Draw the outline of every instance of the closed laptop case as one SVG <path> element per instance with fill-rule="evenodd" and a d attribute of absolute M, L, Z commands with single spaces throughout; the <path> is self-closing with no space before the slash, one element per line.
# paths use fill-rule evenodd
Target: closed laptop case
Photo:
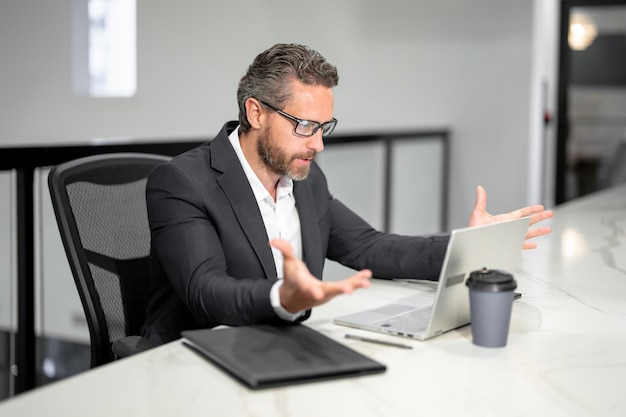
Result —
<path fill-rule="evenodd" d="M 204 356 L 213 363 L 250 388 L 259 389 L 315 381 L 384 372 L 387 367 L 304 325 L 283 326 L 255 325 L 212 329 L 191 330 L 182 332 L 183 343 Z"/>

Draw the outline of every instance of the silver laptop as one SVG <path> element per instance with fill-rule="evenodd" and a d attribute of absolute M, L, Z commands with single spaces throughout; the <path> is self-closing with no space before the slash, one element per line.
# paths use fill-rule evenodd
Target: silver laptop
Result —
<path fill-rule="evenodd" d="M 498 269 L 513 273 L 519 265 L 523 245 L 530 221 L 529 217 L 470 228 L 456 229 L 452 231 L 436 290 L 430 293 L 420 293 L 383 306 L 340 317 L 334 319 L 334 323 L 341 325 L 422 340 L 426 340 L 470 323 L 469 296 L 465 281 L 471 272 L 483 268 Z"/>

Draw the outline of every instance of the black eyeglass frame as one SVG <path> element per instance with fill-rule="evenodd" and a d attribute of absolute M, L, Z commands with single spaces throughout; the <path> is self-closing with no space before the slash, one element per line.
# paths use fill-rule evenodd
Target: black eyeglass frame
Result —
<path fill-rule="evenodd" d="M 329 136 L 334 130 L 338 121 L 334 116 L 330 121 L 323 123 L 318 123 L 320 122 L 305 119 L 301 119 L 289 114 L 262 100 L 257 99 L 262 105 L 276 112 L 282 116 L 296 123 L 293 130 L 294 135 L 301 137 L 310 137 L 316 134 L 318 130 L 322 129 L 322 136 L 325 137 Z M 309 134 L 298 133 L 298 126 L 309 126 L 314 125 L 312 132 Z"/>

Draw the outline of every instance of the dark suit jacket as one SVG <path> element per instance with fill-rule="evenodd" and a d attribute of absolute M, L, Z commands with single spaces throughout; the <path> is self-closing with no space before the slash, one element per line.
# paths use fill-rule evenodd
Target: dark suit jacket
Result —
<path fill-rule="evenodd" d="M 270 304 L 269 292 L 277 276 L 264 224 L 249 183 L 228 138 L 238 123 L 229 121 L 213 140 L 187 152 L 156 168 L 149 177 L 147 185 L 147 201 L 152 240 L 152 256 L 151 293 L 143 335 L 157 341 L 164 342 L 179 338 L 181 330 L 228 325 L 281 322 Z M 356 269 L 370 268 L 377 278 L 408 278 L 437 279 L 442 263 L 449 236 L 410 237 L 387 234 L 375 230 L 357 215 L 331 196 L 323 172 L 313 163 L 307 180 L 294 182 L 294 194 L 301 224 L 303 259 L 313 275 L 321 278 L 326 257 Z"/>

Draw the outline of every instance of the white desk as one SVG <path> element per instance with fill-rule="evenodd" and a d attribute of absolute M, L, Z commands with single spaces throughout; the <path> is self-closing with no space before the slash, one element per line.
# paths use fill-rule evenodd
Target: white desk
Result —
<path fill-rule="evenodd" d="M 177 342 L 15 397 L 0 404 L 2 417 L 40 415 L 85 416 L 189 416 L 193 415 L 236 416 L 360 416 L 462 415 L 467 416 L 626 416 L 626 221 L 626 186 L 560 206 L 553 221 L 554 234 L 540 239 L 540 250 L 524 252 L 522 265 L 516 276 L 523 297 L 514 305 L 508 346 L 499 350 L 472 346 L 470 327 L 465 327 L 426 342 L 413 341 L 348 329 L 331 324 L 330 318 L 376 303 L 385 303 L 416 288 L 428 288 L 420 284 L 376 282 L 371 289 L 363 290 L 316 309 L 307 324 L 386 364 L 389 370 L 383 374 L 260 391 L 250 391 Z M 413 346 L 412 351 L 344 339 L 345 332 L 403 341 Z"/>

